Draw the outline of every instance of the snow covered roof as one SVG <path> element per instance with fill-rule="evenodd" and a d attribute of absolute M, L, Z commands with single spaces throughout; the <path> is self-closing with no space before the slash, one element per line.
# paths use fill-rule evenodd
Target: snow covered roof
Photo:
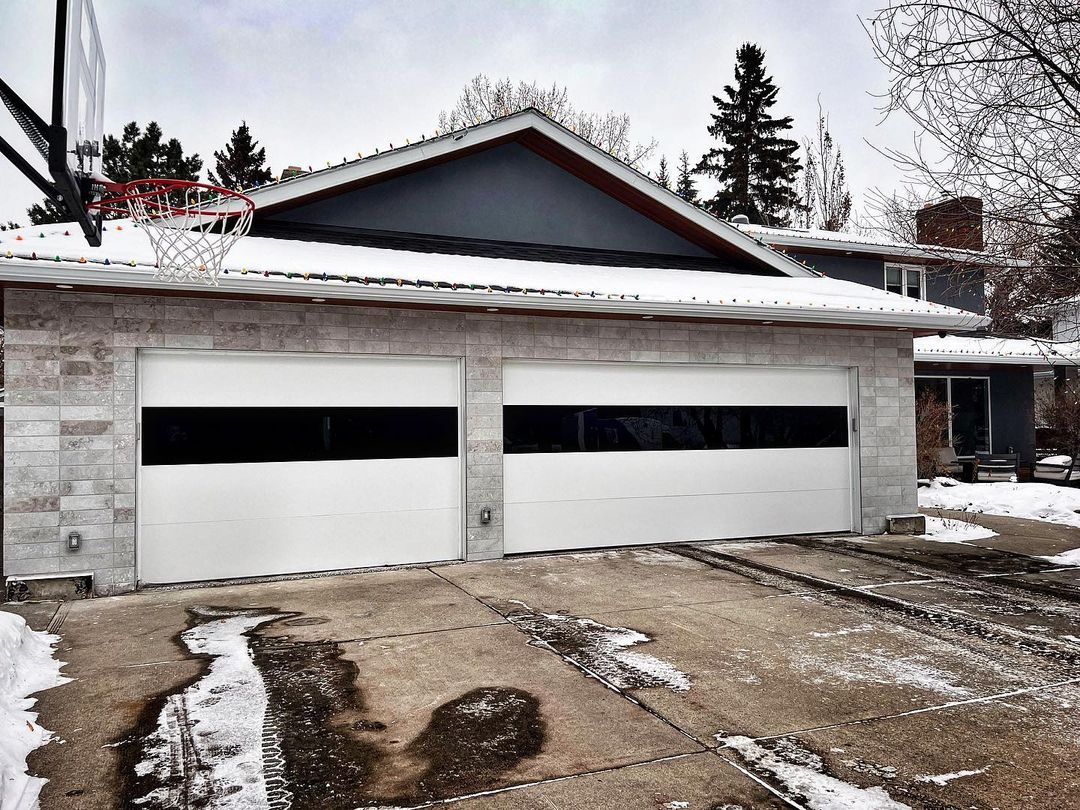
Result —
<path fill-rule="evenodd" d="M 1080 342 L 1065 342 L 1028 338 L 1005 338 L 990 336 L 948 335 L 944 337 L 935 336 L 919 337 L 915 339 L 915 361 L 1059 366 L 1080 364 Z"/>
<path fill-rule="evenodd" d="M 807 248 L 848 253 L 867 253 L 898 258 L 938 259 L 979 263 L 989 261 L 989 257 L 984 252 L 947 248 L 941 246 L 913 244 L 890 240 L 880 236 L 864 236 L 855 234 L 815 229 L 783 228 L 771 227 L 755 224 L 739 224 L 738 228 L 745 233 L 753 236 L 774 247 Z M 994 257 L 994 263 L 1000 263 L 1000 258 Z"/>
<path fill-rule="evenodd" d="M 665 212 L 689 229 L 743 258 L 788 276 L 809 277 L 816 273 L 797 260 L 771 249 L 767 244 L 729 223 L 712 216 L 609 153 L 604 151 L 538 111 L 530 108 L 507 116 L 425 140 L 260 186 L 246 191 L 263 213 L 272 213 L 377 181 L 385 176 L 394 176 L 460 155 L 512 141 L 524 143 L 544 155 L 553 151 L 558 162 L 566 163 L 567 155 L 575 161 L 577 171 L 607 178 L 619 185 L 621 197 L 633 196 L 641 204 Z"/>
<path fill-rule="evenodd" d="M 144 232 L 126 219 L 106 223 L 102 247 L 88 247 L 75 225 L 32 227 L 0 233 L 0 281 L 134 289 L 150 293 L 180 289 L 206 292 L 209 288 L 225 296 L 319 297 L 334 301 L 395 302 L 438 306 L 525 309 L 796 323 L 822 323 L 934 330 L 981 328 L 987 319 L 969 312 L 819 275 L 800 277 L 748 275 L 698 270 L 583 265 L 417 252 L 264 237 L 244 237 L 228 254 L 218 289 L 196 282 L 180 285 L 154 281 L 154 254 Z"/>

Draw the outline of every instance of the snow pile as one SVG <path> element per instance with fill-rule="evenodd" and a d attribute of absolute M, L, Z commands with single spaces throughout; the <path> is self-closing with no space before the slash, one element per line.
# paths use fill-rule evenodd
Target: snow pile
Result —
<path fill-rule="evenodd" d="M 60 637 L 31 630 L 21 616 L 0 611 L 0 809 L 5 810 L 27 810 L 37 807 L 38 795 L 46 779 L 28 776 L 26 758 L 30 752 L 49 741 L 54 734 L 36 724 L 37 713 L 29 710 L 37 701 L 28 695 L 66 683 L 70 680 L 59 673 L 63 663 L 53 658 L 53 647 Z"/>
<path fill-rule="evenodd" d="M 1053 556 L 1045 556 L 1040 558 L 1046 560 L 1056 565 L 1071 566 L 1080 566 L 1080 548 L 1076 548 Z"/>
<path fill-rule="evenodd" d="M 924 539 L 947 543 L 955 543 L 964 544 L 997 536 L 996 532 L 969 521 L 931 516 L 926 516 L 926 534 L 918 536 Z"/>
<path fill-rule="evenodd" d="M 908 805 L 897 802 L 881 787 L 861 788 L 826 774 L 820 757 L 799 748 L 788 741 L 782 740 L 771 751 L 745 736 L 720 737 L 716 738 L 726 747 L 735 751 L 750 765 L 775 777 L 790 791 L 803 798 L 810 810 L 912 810 Z"/>
<path fill-rule="evenodd" d="M 260 625 L 284 614 L 195 608 L 191 611 L 204 621 L 184 632 L 181 637 L 192 653 L 212 657 L 206 674 L 179 694 L 170 695 L 160 713 L 156 729 L 145 739 L 145 756 L 136 764 L 136 776 L 150 779 L 154 788 L 134 802 L 138 805 L 164 807 L 212 804 L 212 799 L 228 789 L 228 806 L 256 810 L 270 807 L 264 765 L 264 722 L 268 702 L 265 684 L 250 654 L 248 634 Z"/>
<path fill-rule="evenodd" d="M 947 478 L 935 478 L 929 487 L 923 487 L 918 490 L 920 508 L 940 508 L 1043 521 L 1076 527 L 1080 527 L 1080 490 L 1041 483 L 988 483 L 966 484 Z"/>

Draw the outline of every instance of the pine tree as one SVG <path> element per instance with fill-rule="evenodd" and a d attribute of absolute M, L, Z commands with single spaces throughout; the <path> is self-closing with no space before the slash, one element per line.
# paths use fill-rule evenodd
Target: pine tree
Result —
<path fill-rule="evenodd" d="M 1067 210 L 1053 221 L 1054 230 L 1046 240 L 1041 251 L 1041 263 L 1051 277 L 1057 282 L 1054 286 L 1075 288 L 1075 280 L 1080 272 L 1080 195 L 1077 196 Z M 1072 289 L 1061 294 L 1075 294 Z M 1067 281 L 1063 286 L 1062 281 Z"/>
<path fill-rule="evenodd" d="M 197 180 L 202 167 L 202 161 L 197 154 L 185 156 L 180 141 L 174 138 L 163 143 L 163 134 L 159 125 L 153 121 L 147 124 L 145 132 L 133 121 L 125 125 L 119 139 L 112 135 L 105 136 L 102 151 L 102 172 L 118 184 L 133 180 L 155 178 L 173 178 L 185 180 Z M 46 197 L 42 203 L 31 206 L 26 210 L 32 224 L 38 225 L 72 221 L 72 217 L 66 206 Z"/>
<path fill-rule="evenodd" d="M 164 143 L 162 130 L 156 122 L 150 121 L 143 132 L 135 121 L 124 126 L 120 140 L 110 134 L 104 138 L 102 160 L 103 172 L 114 181 L 121 183 L 139 179 L 158 178 L 172 178 L 184 180 L 197 180 L 203 164 L 198 154 L 185 156 L 180 141 L 173 138 Z"/>
<path fill-rule="evenodd" d="M 771 77 L 765 74 L 763 50 L 751 43 L 745 43 L 736 52 L 735 87 L 726 84 L 723 91 L 726 98 L 712 96 L 718 112 L 711 115 L 713 122 L 707 129 L 710 135 L 722 142 L 722 146 L 712 148 L 704 155 L 696 168 L 697 172 L 716 178 L 721 188 L 703 207 L 721 219 L 744 213 L 754 221 L 769 225 L 785 225 L 790 211 L 799 203 L 795 180 L 801 167 L 796 156 L 800 144 L 780 136 L 792 127 L 792 117 L 774 119 L 768 110 L 775 104 L 778 90 Z"/>
<path fill-rule="evenodd" d="M 210 182 L 229 189 L 238 190 L 249 188 L 269 182 L 272 178 L 271 170 L 264 166 L 266 159 L 266 148 L 257 148 L 259 143 L 252 138 L 246 121 L 242 121 L 240 126 L 232 132 L 230 140 L 222 151 L 215 151 L 216 173 L 212 171 L 208 173 Z"/>
<path fill-rule="evenodd" d="M 671 180 L 668 172 L 666 156 L 662 155 L 659 161 L 659 165 L 656 180 L 658 184 L 669 190 L 671 189 Z"/>
<path fill-rule="evenodd" d="M 27 215 L 32 225 L 45 225 L 72 221 L 73 217 L 68 211 L 66 205 L 57 202 L 50 198 L 44 198 L 41 203 L 30 206 L 27 210 Z"/>
<path fill-rule="evenodd" d="M 699 204 L 699 198 L 692 172 L 689 163 L 689 157 L 687 151 L 683 150 L 680 155 L 677 179 L 675 190 L 676 194 L 691 203 L 695 204 Z"/>

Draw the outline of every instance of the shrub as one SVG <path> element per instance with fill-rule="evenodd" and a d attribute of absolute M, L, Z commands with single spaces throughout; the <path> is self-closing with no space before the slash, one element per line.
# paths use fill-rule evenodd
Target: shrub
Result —
<path fill-rule="evenodd" d="M 923 478 L 934 478 L 941 470 L 940 449 L 947 446 L 950 414 L 947 403 L 943 402 L 930 391 L 925 391 L 916 398 L 916 454 L 918 477 Z"/>

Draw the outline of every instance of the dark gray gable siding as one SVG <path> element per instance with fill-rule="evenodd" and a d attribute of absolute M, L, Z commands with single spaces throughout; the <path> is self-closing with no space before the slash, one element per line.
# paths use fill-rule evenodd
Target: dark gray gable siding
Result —
<path fill-rule="evenodd" d="M 927 300 L 981 314 L 985 311 L 984 274 L 978 269 L 951 272 L 930 267 L 925 284 Z M 884 267 L 886 263 L 883 259 L 855 255 L 847 256 L 816 254 L 798 254 L 787 251 L 799 260 L 830 277 L 862 284 L 884 290 Z"/>
<path fill-rule="evenodd" d="M 517 143 L 508 143 L 426 169 L 269 216 L 270 225 L 295 224 L 508 243 L 711 259 L 713 255 Z"/>

